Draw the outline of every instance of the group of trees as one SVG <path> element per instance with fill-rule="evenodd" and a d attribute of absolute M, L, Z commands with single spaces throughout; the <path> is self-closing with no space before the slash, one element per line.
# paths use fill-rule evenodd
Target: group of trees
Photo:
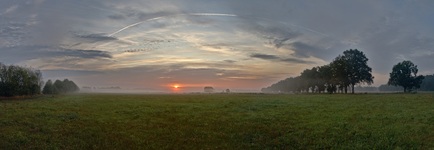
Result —
<path fill-rule="evenodd" d="M 320 92 L 337 93 L 335 92 L 347 93 L 349 87 L 351 88 L 351 92 L 354 93 L 356 84 L 365 83 L 369 84 L 373 83 L 372 69 L 367 64 L 368 59 L 364 54 L 364 53 L 356 49 L 354 50 L 350 49 L 343 52 L 343 55 L 340 55 L 333 60 L 330 64 L 309 69 L 303 71 L 300 76 L 287 78 L 276 83 L 266 88 L 262 88 L 262 92 L 281 92 L 286 93 L 291 92 L 298 93 L 307 92 L 305 93 L 313 92 L 322 93 Z M 405 92 L 410 92 L 419 89 L 425 91 L 434 91 L 434 75 L 423 76 L 421 75 L 417 75 L 418 71 L 417 66 L 410 61 L 403 61 L 393 66 L 393 68 L 387 85 L 383 85 L 378 88 L 371 87 L 367 89 L 362 90 L 396 91 L 402 90 Z"/>
<path fill-rule="evenodd" d="M 0 96 L 2 97 L 25 96 L 29 96 L 41 94 L 41 88 L 43 84 L 42 74 L 39 70 L 23 67 L 11 65 L 5 65 L 0 62 Z M 57 79 L 54 83 L 50 80 L 48 80 L 43 89 L 43 94 L 57 94 L 70 93 L 79 91 L 78 86 L 72 81 L 66 79 L 62 81 L 58 80 Z"/>
<path fill-rule="evenodd" d="M 42 93 L 45 94 L 61 94 L 78 92 L 79 90 L 79 88 L 74 82 L 67 79 L 62 80 L 64 81 L 56 80 L 54 83 L 50 80 L 48 80 L 43 89 Z"/>
<path fill-rule="evenodd" d="M 214 92 L 214 88 L 209 86 L 205 86 L 207 87 L 204 87 L 204 92 L 207 93 L 213 93 Z"/>
<path fill-rule="evenodd" d="M 418 90 L 425 91 L 434 91 L 434 74 L 432 75 L 430 75 L 424 76 L 424 78 L 421 85 L 420 84 L 420 89 Z"/>
<path fill-rule="evenodd" d="M 0 96 L 2 96 L 9 97 L 14 96 L 35 95 L 40 94 L 40 90 L 43 83 L 42 79 L 42 75 L 40 71 L 29 68 L 11 65 L 5 65 L 1 63 L 0 64 Z"/>
<path fill-rule="evenodd" d="M 363 52 L 356 49 L 351 49 L 343 52 L 343 55 L 340 55 L 333 60 L 330 64 L 322 66 L 314 67 L 311 69 L 307 69 L 302 72 L 300 76 L 288 78 L 272 85 L 266 88 L 262 88 L 262 92 L 289 92 L 300 93 L 304 92 L 308 93 L 310 92 L 323 93 L 321 92 L 335 93 L 339 92 L 343 93 L 347 93 L 349 87 L 354 94 L 354 87 L 356 84 L 363 83 L 371 84 L 373 81 L 372 70 L 367 64 L 368 59 Z"/>

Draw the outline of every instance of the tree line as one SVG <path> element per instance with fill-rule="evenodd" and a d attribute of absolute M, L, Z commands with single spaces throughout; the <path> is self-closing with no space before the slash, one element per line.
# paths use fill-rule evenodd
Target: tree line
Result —
<path fill-rule="evenodd" d="M 40 89 L 43 84 L 41 71 L 30 68 L 23 67 L 12 65 L 7 65 L 0 63 L 0 96 L 9 97 L 16 96 L 35 95 L 40 94 Z"/>
<path fill-rule="evenodd" d="M 301 76 L 287 78 L 261 90 L 262 92 L 266 92 L 303 93 L 321 93 L 325 92 L 330 93 L 348 93 L 348 89 L 352 93 L 356 92 L 354 90 L 355 85 L 361 83 L 372 84 L 374 78 L 371 73 L 372 69 L 367 65 L 368 59 L 363 52 L 356 49 L 352 49 L 344 51 L 342 55 L 338 55 L 332 62 L 328 64 L 323 66 L 319 66 L 304 70 L 300 75 Z"/>
<path fill-rule="evenodd" d="M 44 85 L 41 71 L 30 68 L 12 65 L 6 65 L 0 62 L 0 97 L 26 96 L 32 96 L 41 94 L 41 89 L 42 85 Z M 62 80 L 64 81 L 56 80 L 54 83 L 50 80 L 47 81 L 42 91 L 43 94 L 58 94 L 71 93 L 79 91 L 79 88 L 74 82 L 67 79 Z"/>
<path fill-rule="evenodd" d="M 363 52 L 356 49 L 351 49 L 343 52 L 343 54 L 338 56 L 330 63 L 323 66 L 319 66 L 304 70 L 298 77 L 291 77 L 280 81 L 268 87 L 260 89 L 263 93 L 321 93 L 325 92 L 330 93 L 348 93 L 349 89 L 353 94 L 355 91 L 355 85 L 359 85 L 365 83 L 369 85 L 373 83 L 372 69 L 367 65 L 368 59 Z M 416 66 L 410 61 L 404 61 L 395 65 L 392 70 L 387 86 L 380 87 L 380 89 L 392 89 L 391 87 L 401 86 L 404 92 L 410 92 L 420 88 L 427 89 L 434 88 L 432 76 L 424 80 L 425 76 L 417 75 L 418 70 Z"/>
<path fill-rule="evenodd" d="M 50 80 L 48 80 L 44 87 L 42 91 L 43 94 L 62 94 L 78 92 L 79 90 L 79 88 L 74 82 L 67 79 L 62 80 L 64 81 L 56 80 L 54 83 Z"/>

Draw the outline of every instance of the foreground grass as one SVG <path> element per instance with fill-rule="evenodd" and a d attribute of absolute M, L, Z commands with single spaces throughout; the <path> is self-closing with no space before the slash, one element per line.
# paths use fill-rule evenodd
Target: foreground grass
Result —
<path fill-rule="evenodd" d="M 259 94 L 175 95 L 114 95 L 81 94 L 55 97 L 44 97 L 27 100 L 0 100 L 0 149 L 183 149 L 329 149 L 333 148 L 344 149 L 434 149 L 434 98 L 432 94 L 408 94 L 328 95 L 263 95 Z"/>

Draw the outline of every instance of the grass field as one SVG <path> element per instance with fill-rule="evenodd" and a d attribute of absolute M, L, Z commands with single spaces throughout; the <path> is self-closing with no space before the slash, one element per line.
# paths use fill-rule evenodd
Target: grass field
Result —
<path fill-rule="evenodd" d="M 85 94 L 43 97 L 25 100 L 0 100 L 0 149 L 434 149 L 434 99 L 433 94 L 371 94 L 349 95 L 282 95 L 248 94 L 159 95 Z"/>

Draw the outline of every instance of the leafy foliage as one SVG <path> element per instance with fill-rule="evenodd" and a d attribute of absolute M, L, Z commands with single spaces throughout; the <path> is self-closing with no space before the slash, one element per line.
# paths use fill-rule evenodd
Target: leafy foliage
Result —
<path fill-rule="evenodd" d="M 40 71 L 29 68 L 11 65 L 9 66 L 0 63 L 0 96 L 4 96 L 9 97 L 14 96 L 35 95 L 40 94 L 42 83 L 42 75 Z"/>
<path fill-rule="evenodd" d="M 344 51 L 344 55 L 343 58 L 346 66 L 345 67 L 347 78 L 348 83 L 351 85 L 352 89 L 352 93 L 354 93 L 354 86 L 357 84 L 362 82 L 370 84 L 373 83 L 373 78 L 372 73 L 371 75 L 372 70 L 367 64 L 368 59 L 363 52 L 359 51 L 356 49 L 353 50 L 352 49 Z"/>
<path fill-rule="evenodd" d="M 404 61 L 394 65 L 394 66 L 391 73 L 390 72 L 390 77 L 388 83 L 388 85 L 398 86 L 402 86 L 404 88 L 404 92 L 411 92 L 412 90 L 420 88 L 420 86 L 424 77 L 420 75 L 418 77 L 417 73 L 418 73 L 417 65 L 415 65 L 410 61 Z"/>

